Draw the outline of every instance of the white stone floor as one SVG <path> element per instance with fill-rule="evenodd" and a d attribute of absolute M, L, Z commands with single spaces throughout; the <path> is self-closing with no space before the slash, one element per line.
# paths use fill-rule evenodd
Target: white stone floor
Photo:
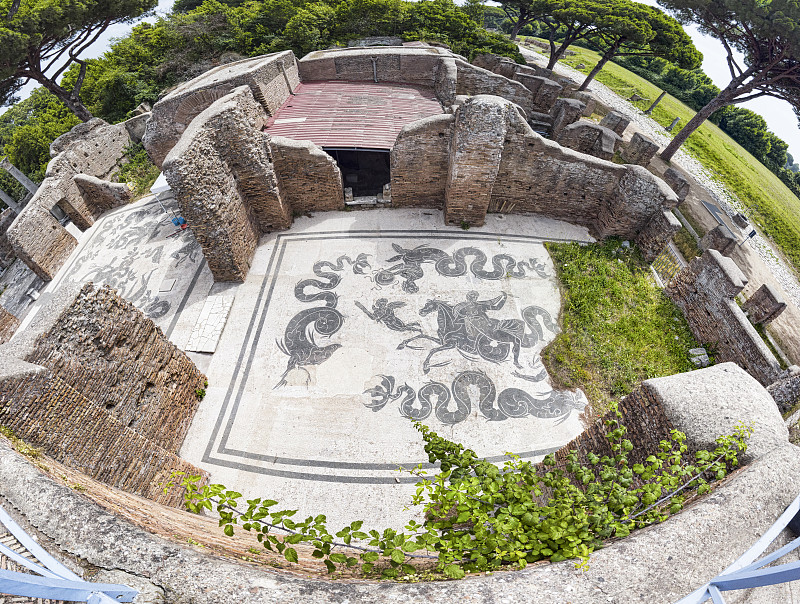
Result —
<path fill-rule="evenodd" d="M 298 219 L 291 230 L 263 237 L 245 283 L 237 286 L 228 321 L 206 371 L 210 385 L 180 454 L 210 472 L 212 479 L 247 495 L 274 498 L 303 516 L 325 513 L 334 528 L 359 517 L 374 527 L 402 527 L 418 510 L 406 510 L 417 478 L 397 470 L 428 462 L 420 438 L 406 414 L 418 417 L 438 433 L 475 449 L 478 454 L 500 461 L 508 450 L 537 461 L 581 432 L 579 414 L 585 401 L 581 393 L 558 396 L 549 385 L 538 353 L 554 336 L 561 303 L 551 261 L 542 244 L 546 240 L 591 240 L 584 228 L 542 218 L 489 216 L 486 227 L 467 231 L 444 226 L 440 211 L 388 210 L 330 213 Z M 438 324 L 449 312 L 444 304 L 470 318 L 440 335 Z M 529 337 L 520 345 L 519 366 L 515 366 L 509 331 L 519 334 L 541 331 L 542 338 Z M 425 357 L 440 344 L 435 339 L 460 345 L 434 353 L 426 374 Z M 418 334 L 428 335 L 398 349 L 402 341 Z M 470 306 L 467 293 L 477 291 L 477 300 Z M 423 315 L 419 311 L 428 304 L 438 309 Z M 492 341 L 492 335 L 510 342 Z"/>
<path fill-rule="evenodd" d="M 208 376 L 209 386 L 181 451 L 182 457 L 211 472 L 211 479 L 247 495 L 273 498 L 304 516 L 326 513 L 333 528 L 359 517 L 372 527 L 401 527 L 420 510 L 407 509 L 417 478 L 397 470 L 428 463 L 421 441 L 408 416 L 500 463 L 509 450 L 533 461 L 566 443 L 583 430 L 579 417 L 585 401 L 582 393 L 553 393 L 538 355 L 555 334 L 560 304 L 552 263 L 542 244 L 548 240 L 592 241 L 586 229 L 540 217 L 488 215 L 486 226 L 466 231 L 444 225 L 441 212 L 430 210 L 379 210 L 327 213 L 297 219 L 291 230 L 262 237 L 245 284 L 215 283 L 190 229 L 178 232 L 152 197 L 107 214 L 81 236 L 78 248 L 35 303 L 29 318 L 66 282 L 108 283 L 153 318 L 175 344 L 187 353 Z M 519 342 L 518 365 L 513 361 L 513 344 Z"/>

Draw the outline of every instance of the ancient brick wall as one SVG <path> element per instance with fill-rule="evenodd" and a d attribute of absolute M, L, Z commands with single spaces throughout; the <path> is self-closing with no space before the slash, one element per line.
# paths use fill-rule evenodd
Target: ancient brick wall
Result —
<path fill-rule="evenodd" d="M 534 94 L 521 83 L 515 81 L 468 63 L 460 59 L 455 60 L 458 72 L 457 94 L 473 96 L 480 95 L 493 95 L 501 97 L 517 104 L 526 112 L 540 111 L 534 101 Z"/>
<path fill-rule="evenodd" d="M 182 214 L 193 229 L 216 281 L 243 281 L 248 271 L 260 233 L 289 227 L 292 219 L 292 207 L 280 197 L 277 178 L 271 160 L 268 136 L 257 128 L 267 116 L 254 98 L 249 87 L 243 85 L 213 104 L 196 118 L 164 161 L 163 171 L 179 203 Z"/>
<path fill-rule="evenodd" d="M 8 240 L 7 231 L 18 215 L 12 208 L 6 208 L 0 215 L 0 268 L 5 268 L 9 266 L 14 262 L 15 256 L 11 244 Z"/>
<path fill-rule="evenodd" d="M 53 327 L 39 337 L 25 360 L 46 367 L 56 376 L 105 409 L 120 422 L 169 451 L 177 453 L 199 404 L 195 391 L 205 387 L 205 377 L 184 353 L 169 341 L 157 326 L 139 310 L 106 286 L 98 289 L 90 283 L 83 287 L 73 303 L 62 313 Z"/>
<path fill-rule="evenodd" d="M 9 229 L 7 236 L 16 256 L 23 260 L 39 277 L 47 281 L 51 280 L 78 243 L 58 222 L 49 211 L 57 204 L 64 211 L 78 228 L 84 230 L 90 227 L 103 211 L 104 207 L 87 204 L 73 179 L 76 174 L 85 174 L 106 180 L 117 170 L 131 139 L 124 124 L 110 125 L 96 118 L 74 128 L 54 141 L 50 148 L 51 155 L 56 154 L 47 167 L 46 177 L 33 197 Z"/>
<path fill-rule="evenodd" d="M 621 157 L 625 163 L 635 164 L 643 166 L 648 166 L 650 162 L 657 153 L 659 148 L 658 144 L 651 139 L 638 132 L 634 133 L 630 142 L 624 146 L 621 152 Z"/>
<path fill-rule="evenodd" d="M 556 466 L 563 467 L 570 451 L 577 451 L 581 463 L 588 464 L 588 453 L 594 453 L 602 457 L 604 455 L 613 456 L 613 451 L 607 437 L 609 432 L 616 427 L 605 422 L 610 419 L 616 419 L 628 429 L 624 437 L 637 444 L 629 454 L 629 464 L 643 463 L 649 455 L 656 454 L 659 450 L 659 443 L 663 440 L 668 440 L 673 426 L 660 403 L 645 385 L 640 385 L 618 404 L 619 418 L 612 412 L 598 419 L 583 432 L 556 452 Z"/>
<path fill-rule="evenodd" d="M 784 311 L 787 305 L 782 296 L 776 289 L 767 284 L 762 284 L 744 303 L 742 307 L 752 322 L 758 324 L 765 324 L 773 321 Z"/>
<path fill-rule="evenodd" d="M 670 298 L 681 308 L 695 337 L 703 343 L 714 345 L 716 361 L 734 361 L 764 386 L 768 386 L 785 375 L 775 358 L 733 298 L 743 289 L 747 282 L 742 272 L 731 259 L 721 255 L 715 250 L 708 250 L 700 257 L 696 258 L 674 278 L 665 291 Z"/>
<path fill-rule="evenodd" d="M 671 210 L 664 209 L 660 212 L 655 212 L 647 224 L 638 234 L 636 238 L 636 243 L 639 248 L 642 255 L 646 262 L 653 262 L 664 249 L 673 236 L 680 230 L 682 226 L 680 222 Z"/>
<path fill-rule="evenodd" d="M 408 207 L 412 206 L 442 208 L 444 204 L 449 162 L 449 152 L 455 118 L 454 114 L 446 114 L 429 117 L 410 123 L 401 130 L 391 151 L 391 177 L 392 205 L 398 207 Z"/>
<path fill-rule="evenodd" d="M 454 103 L 456 95 L 458 74 L 457 66 L 453 57 L 441 57 L 436 67 L 434 85 L 434 91 L 438 99 L 444 107 L 448 107 Z"/>
<path fill-rule="evenodd" d="M 492 54 L 482 54 L 476 56 L 471 63 L 475 66 L 490 71 L 505 78 L 519 82 L 531 92 L 531 110 L 546 113 L 550 111 L 559 95 L 563 91 L 563 86 L 554 80 L 544 77 L 533 67 L 518 64 L 506 57 Z M 496 94 L 491 92 L 487 94 Z"/>
<path fill-rule="evenodd" d="M 20 324 L 19 319 L 2 306 L 0 306 L 0 344 L 7 342 L 13 336 Z"/>
<path fill-rule="evenodd" d="M 283 104 L 300 81 L 297 62 L 292 51 L 283 51 L 223 65 L 208 71 L 194 79 L 179 86 L 155 104 L 142 141 L 151 159 L 156 165 L 161 166 L 169 152 L 175 145 L 193 120 L 213 103 L 227 95 L 236 88 L 245 85 L 249 87 L 253 96 L 267 114 L 271 114 Z"/>
<path fill-rule="evenodd" d="M 450 147 L 450 161 L 445 192 L 445 221 L 449 224 L 483 225 L 492 196 L 492 191 L 501 161 L 507 125 L 507 113 L 517 111 L 506 101 L 493 97 L 479 95 L 469 98 L 461 105 L 456 113 L 452 143 Z"/>
<path fill-rule="evenodd" d="M 67 259 L 77 245 L 77 241 L 56 219 L 49 211 L 62 197 L 58 184 L 49 179 L 45 179 L 38 191 L 9 229 L 7 233 L 8 240 L 17 256 L 43 280 L 50 281 Z"/>
<path fill-rule="evenodd" d="M 181 471 L 207 479 L 207 473 L 160 447 L 104 410 L 102 405 L 88 399 L 65 381 L 47 371 L 30 371 L 23 375 L 18 374 L 0 378 L 0 424 L 11 429 L 16 435 L 54 459 L 105 483 L 163 504 L 178 507 L 183 506 L 183 490 L 175 488 L 164 494 L 162 487 L 173 471 Z"/>
<path fill-rule="evenodd" d="M 653 216 L 663 209 L 671 209 L 677 205 L 677 199 L 673 191 L 661 180 L 653 175 L 644 167 L 630 164 L 624 166 L 612 195 L 604 200 L 597 218 L 595 229 L 601 237 L 616 236 L 634 239 L 647 225 Z"/>
<path fill-rule="evenodd" d="M 344 209 L 344 196 L 341 172 L 334 159 L 320 148 L 309 141 L 299 141 L 282 137 L 272 136 L 269 140 L 275 172 L 277 176 L 282 200 L 290 206 L 295 215 L 315 211 L 328 211 Z"/>
<path fill-rule="evenodd" d="M 308 54 L 299 61 L 299 72 L 301 81 L 339 80 L 350 81 L 374 81 L 377 76 L 377 82 L 397 82 L 434 87 L 440 57 L 451 55 L 445 50 L 434 48 L 370 47 L 368 48 L 352 48 L 317 51 Z"/>

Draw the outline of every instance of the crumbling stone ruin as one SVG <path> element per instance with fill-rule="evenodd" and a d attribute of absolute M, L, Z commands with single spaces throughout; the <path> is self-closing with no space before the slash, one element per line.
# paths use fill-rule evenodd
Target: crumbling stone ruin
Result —
<path fill-rule="evenodd" d="M 41 448 L 47 455 L 107 484 L 175 507 L 182 504 L 182 494 L 174 492 L 163 493 L 162 485 L 174 470 L 206 477 L 206 473 L 178 457 L 178 452 L 199 403 L 197 390 L 205 387 L 205 377 L 179 349 L 169 342 L 151 320 L 108 287 L 97 288 L 90 283 L 79 289 L 68 288 L 36 316 L 36 323 L 28 327 L 14 342 L 1 347 L 4 361 L 0 370 L 0 423 L 32 445 Z"/>
<path fill-rule="evenodd" d="M 193 225 L 216 280 L 242 281 L 261 232 L 288 228 L 295 214 L 344 208 L 342 176 L 335 161 L 317 144 L 270 134 L 270 120 L 281 122 L 275 115 L 302 82 L 390 82 L 432 90 L 442 105 L 442 113 L 405 124 L 390 150 L 391 205 L 440 208 L 449 224 L 482 226 L 487 212 L 535 212 L 590 227 L 600 238 L 614 235 L 647 242 L 647 255 L 657 254 L 672 233 L 673 221 L 662 214 L 677 205 L 677 198 L 665 183 L 645 170 L 575 154 L 535 133 L 528 121 L 546 120 L 554 132 L 562 132 L 581 116 L 585 107 L 579 100 L 556 98 L 562 85 L 495 57 L 485 56 L 473 65 L 443 49 L 426 47 L 343 48 L 313 52 L 297 62 L 289 51 L 225 65 L 179 87 L 155 105 L 143 141 L 153 160 L 161 166 L 187 220 Z"/>
<path fill-rule="evenodd" d="M 777 316 L 785 307 L 770 288 L 762 286 L 741 309 L 734 299 L 745 287 L 748 281 L 733 260 L 713 249 L 709 249 L 700 257 L 696 258 L 676 276 L 665 290 L 667 294 L 682 310 L 694 334 L 701 342 L 715 345 L 717 361 L 733 361 L 755 378 L 765 387 L 786 379 L 800 380 L 800 376 L 790 377 L 796 372 L 782 370 L 779 363 L 746 316 L 745 309 L 751 315 L 753 322 L 761 323 Z M 795 399 L 784 399 L 779 396 L 775 402 L 782 408 L 790 407 Z M 773 393 L 789 392 L 792 388 L 784 388 Z"/>
<path fill-rule="evenodd" d="M 719 225 L 706 233 L 701 240 L 700 245 L 703 250 L 713 249 L 725 256 L 730 256 L 736 248 L 737 241 L 728 228 L 724 225 Z"/>

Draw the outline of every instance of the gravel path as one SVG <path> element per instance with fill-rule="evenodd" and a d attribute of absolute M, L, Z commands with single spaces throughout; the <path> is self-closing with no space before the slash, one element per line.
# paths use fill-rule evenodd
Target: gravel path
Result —
<path fill-rule="evenodd" d="M 747 209 L 715 176 L 701 165 L 699 161 L 680 148 L 671 161 L 693 176 L 710 194 L 718 206 L 730 216 L 740 212 L 750 217 Z M 589 91 L 601 102 L 612 107 L 629 118 L 636 128 L 662 146 L 666 146 L 672 139 L 657 122 L 603 84 L 595 80 L 589 84 Z M 751 247 L 756 251 L 796 306 L 800 307 L 800 284 L 792 271 L 776 253 L 768 239 L 758 234 L 750 240 Z M 560 74 L 581 82 L 586 75 L 559 62 L 556 71 Z M 544 56 L 525 48 L 520 48 L 524 57 L 540 64 Z"/>

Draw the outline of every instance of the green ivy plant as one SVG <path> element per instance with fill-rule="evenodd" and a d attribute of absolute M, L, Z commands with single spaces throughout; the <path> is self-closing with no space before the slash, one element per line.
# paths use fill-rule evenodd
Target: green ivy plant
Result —
<path fill-rule="evenodd" d="M 219 484 L 199 486 L 199 476 L 182 476 L 187 508 L 192 511 L 215 510 L 226 535 L 232 536 L 236 526 L 255 534 L 265 548 L 279 552 L 290 562 L 298 562 L 297 543 L 313 546 L 312 556 L 321 559 L 331 573 L 342 567 L 359 570 L 365 575 L 392 579 L 417 573 L 414 561 L 435 560 L 438 573 L 457 580 L 469 572 L 491 571 L 502 568 L 524 568 L 527 564 L 541 560 L 558 561 L 577 557 L 580 566 L 609 538 L 626 536 L 633 530 L 663 520 L 680 510 L 690 495 L 708 493 L 711 485 L 737 466 L 753 428 L 738 426 L 733 434 L 720 437 L 714 450 L 689 453 L 685 435 L 675 429 L 643 463 L 629 464 L 629 455 L 633 447 L 615 409 L 606 421 L 611 455 L 587 454 L 587 463 L 581 463 L 579 453 L 572 450 L 560 464 L 549 454 L 539 466 L 510 453 L 502 468 L 478 457 L 473 451 L 439 436 L 427 426 L 416 422 L 431 463 L 439 463 L 439 471 L 429 479 L 419 467 L 412 471 L 421 477 L 412 504 L 424 506 L 424 522 L 409 521 L 406 531 L 363 529 L 363 521 L 355 521 L 332 535 L 328 530 L 324 514 L 295 521 L 296 510 L 280 510 L 276 500 L 257 498 L 241 502 L 242 495 Z"/>

